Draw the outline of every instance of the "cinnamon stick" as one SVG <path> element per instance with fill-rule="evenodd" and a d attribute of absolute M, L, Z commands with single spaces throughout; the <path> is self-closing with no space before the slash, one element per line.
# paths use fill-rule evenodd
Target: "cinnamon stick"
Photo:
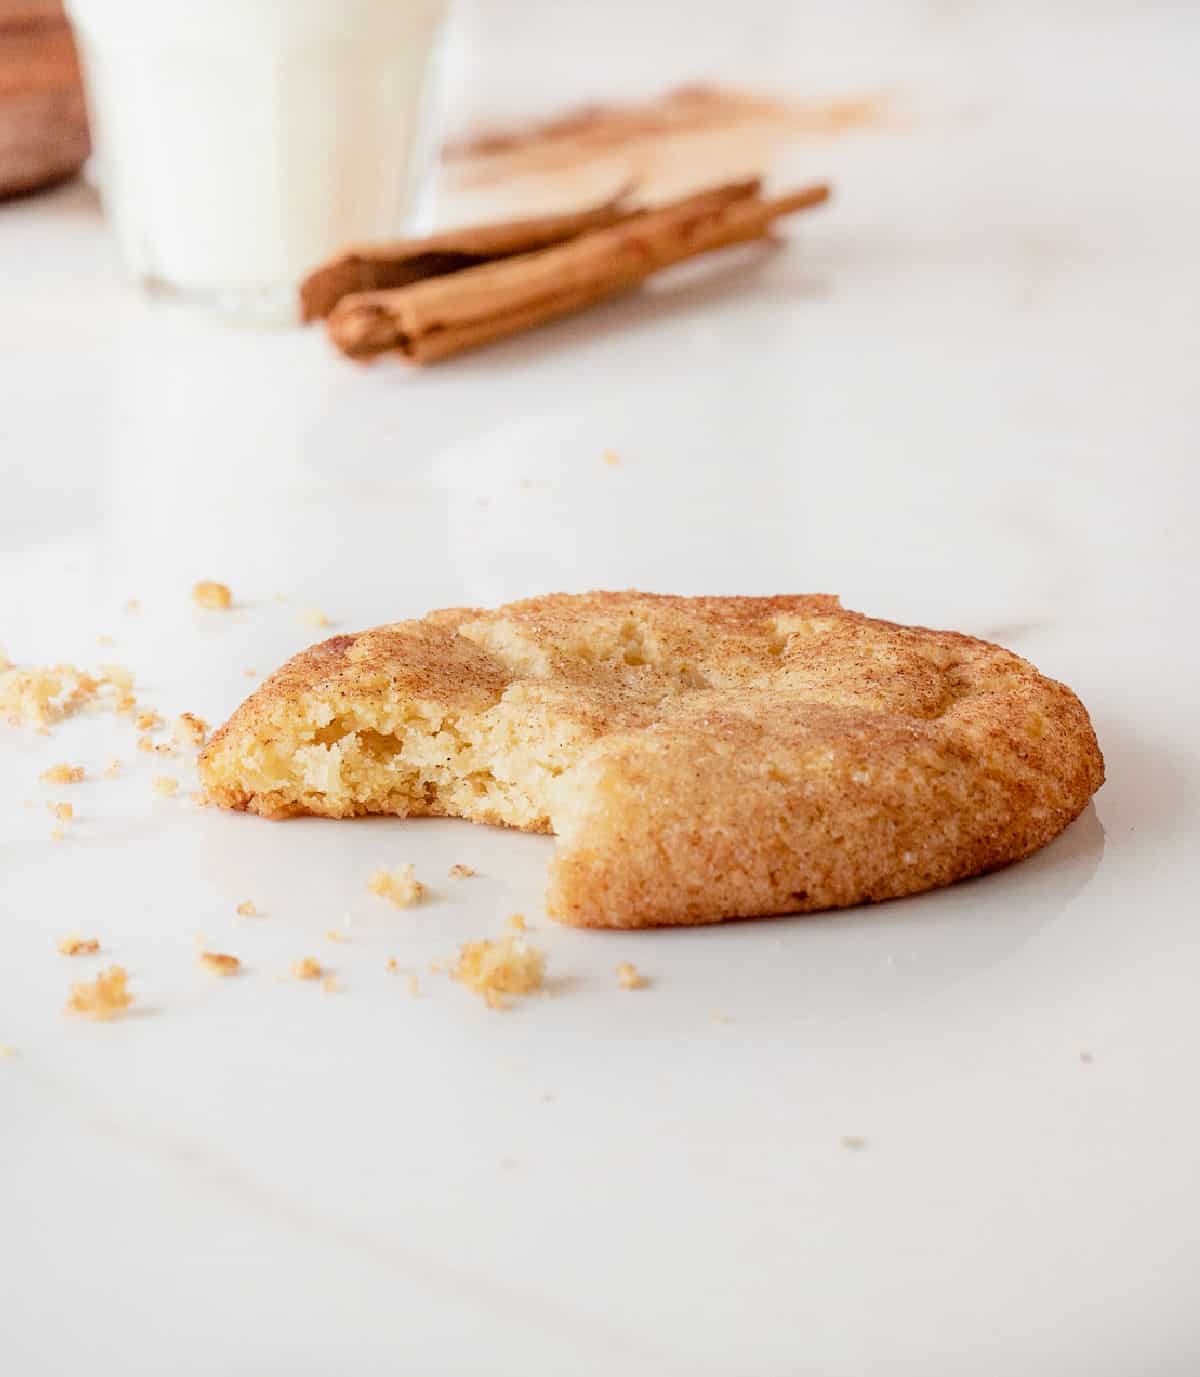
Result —
<path fill-rule="evenodd" d="M 346 295 L 332 311 L 327 325 L 335 346 L 353 358 L 366 358 L 394 349 L 415 363 L 430 363 L 575 312 L 639 285 L 655 272 L 705 252 L 767 236 L 774 219 L 820 204 L 828 198 L 829 187 L 821 183 L 768 201 L 757 196 L 757 188 L 732 196 L 730 188 L 718 188 L 583 234 L 565 243 L 463 270 L 451 275 L 394 289 Z"/>
<path fill-rule="evenodd" d="M 646 212 L 624 207 L 625 191 L 604 202 L 584 210 L 490 225 L 467 227 L 424 237 L 365 245 L 352 245 L 308 275 L 300 287 L 300 313 L 303 321 L 327 317 L 342 297 L 354 293 L 398 288 L 430 277 L 439 276 L 568 241 L 586 232 L 630 220 Z M 721 188 L 719 193 L 731 199 L 751 196 L 758 190 L 758 181 L 744 181 Z"/>

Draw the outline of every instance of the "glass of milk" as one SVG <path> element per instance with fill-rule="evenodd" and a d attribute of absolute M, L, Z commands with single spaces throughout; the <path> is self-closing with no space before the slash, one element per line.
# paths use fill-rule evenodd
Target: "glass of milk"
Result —
<path fill-rule="evenodd" d="M 352 241 L 394 237 L 409 229 L 430 151 L 429 104 L 449 0 L 66 0 L 82 56 L 102 196 L 133 273 L 153 290 L 166 291 L 257 317 L 294 317 L 296 284 L 320 260 Z"/>

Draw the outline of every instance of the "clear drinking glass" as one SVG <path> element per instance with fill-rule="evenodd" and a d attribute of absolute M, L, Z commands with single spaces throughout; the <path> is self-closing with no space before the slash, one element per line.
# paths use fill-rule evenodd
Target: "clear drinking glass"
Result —
<path fill-rule="evenodd" d="M 293 317 L 297 283 L 310 268 L 349 241 L 395 237 L 409 229 L 431 147 L 430 104 L 449 0 L 66 0 L 82 57 L 101 193 L 132 272 L 147 285 L 259 317 Z"/>

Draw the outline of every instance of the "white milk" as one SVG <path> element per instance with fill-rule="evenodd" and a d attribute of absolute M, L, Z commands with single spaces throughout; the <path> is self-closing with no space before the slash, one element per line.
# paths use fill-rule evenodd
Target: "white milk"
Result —
<path fill-rule="evenodd" d="M 83 59 L 102 194 L 133 271 L 150 284 L 246 305 L 287 302 L 305 271 L 348 241 L 397 236 L 407 227 L 428 149 L 426 107 L 448 0 L 67 0 Z"/>

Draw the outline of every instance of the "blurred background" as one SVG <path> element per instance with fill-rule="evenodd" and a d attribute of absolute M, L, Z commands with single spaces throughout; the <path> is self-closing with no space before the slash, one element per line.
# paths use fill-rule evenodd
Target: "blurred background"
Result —
<path fill-rule="evenodd" d="M 1166 457 L 1155 494 L 1096 483 L 1096 473 L 1186 429 L 1196 287 L 1177 267 L 1192 258 L 1196 217 L 1184 184 L 1192 156 L 1196 22 L 1188 6 L 907 4 L 653 4 L 467 0 L 450 13 L 432 143 L 445 154 L 429 180 L 432 221 L 446 225 L 577 205 L 631 182 L 655 196 L 754 169 L 778 186 L 829 177 L 835 202 L 796 226 L 793 253 L 734 255 L 709 272 L 684 271 L 632 298 L 417 377 L 385 365 L 365 372 L 337 365 L 316 330 L 264 335 L 172 310 L 150 311 L 132 291 L 90 185 L 76 181 L 0 207 L 10 434 L 43 455 L 75 451 L 85 423 L 88 455 L 65 485 L 52 463 L 21 472 L 31 499 L 0 509 L 1 548 L 61 569 L 54 548 L 104 515 L 113 538 L 77 552 L 105 587 L 141 582 L 163 562 L 195 565 L 216 529 L 235 547 L 311 568 L 314 584 L 340 557 L 310 526 L 333 490 L 421 504 L 454 553 L 452 600 L 487 601 L 544 587 L 623 583 L 754 590 L 818 581 L 869 601 L 880 566 L 908 570 L 896 612 L 993 622 L 1016 586 L 1036 603 L 1105 588 L 1113 606 L 1137 605 L 1148 593 L 1135 569 L 1114 584 L 1102 543 L 1043 540 L 1060 493 L 1087 512 L 1087 528 L 1181 544 L 1160 516 L 1184 470 Z M 600 532 L 624 516 L 626 474 L 596 494 L 597 539 L 579 535 L 573 466 L 607 450 L 644 455 L 643 493 L 677 513 L 653 546 L 616 549 Z M 64 120 L 56 157 L 77 162 L 83 149 L 77 92 L 31 79 L 70 74 L 61 32 L 49 34 L 47 67 L 31 61 L 15 20 L 5 28 L 5 103 Z M 712 540 L 701 564 L 686 557 L 690 530 L 736 519 L 775 534 L 786 563 Z M 978 518 L 1006 552 L 961 607 L 951 571 L 972 555 Z M 348 575 L 364 620 L 402 612 L 376 567 Z M 729 485 L 730 455 L 754 453 L 754 486 Z M 855 507 L 856 540 L 820 513 Z M 383 506 L 367 502 L 353 520 L 386 525 Z M 1141 384 L 1145 358 L 1155 358 L 1153 395 Z M 674 485 L 674 463 L 687 463 L 687 490 Z M 27 33 L 49 30 L 45 3 Z M 71 406 L 60 406 L 68 357 Z"/>

